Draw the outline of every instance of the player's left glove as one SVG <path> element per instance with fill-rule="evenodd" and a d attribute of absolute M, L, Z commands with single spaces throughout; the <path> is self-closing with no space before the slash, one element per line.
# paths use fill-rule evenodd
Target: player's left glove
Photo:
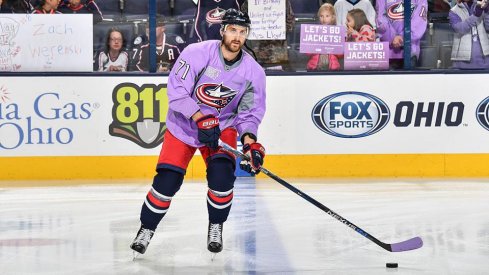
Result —
<path fill-rule="evenodd" d="M 265 150 L 263 146 L 259 143 L 251 143 L 249 144 L 245 144 L 243 147 L 243 153 L 249 157 L 249 160 L 246 160 L 242 159 L 240 163 L 240 168 L 245 171 L 252 174 L 258 174 L 260 171 L 261 167 L 263 164 L 263 160 L 265 156 Z"/>

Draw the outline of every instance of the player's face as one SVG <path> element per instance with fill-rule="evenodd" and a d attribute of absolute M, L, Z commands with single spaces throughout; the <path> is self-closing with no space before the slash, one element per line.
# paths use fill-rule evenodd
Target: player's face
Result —
<path fill-rule="evenodd" d="M 111 49 L 116 50 L 118 51 L 122 49 L 123 40 L 120 32 L 115 31 L 110 34 L 110 38 L 109 45 Z"/>
<path fill-rule="evenodd" d="M 347 20 L 346 24 L 348 28 L 349 27 L 353 29 L 355 24 L 353 17 L 351 15 L 347 15 Z"/>
<path fill-rule="evenodd" d="M 324 10 L 320 12 L 319 19 L 321 24 L 326 25 L 333 25 L 333 23 L 335 16 L 328 10 Z"/>
<path fill-rule="evenodd" d="M 241 49 L 245 42 L 248 35 L 248 28 L 243 26 L 235 25 L 226 25 L 225 29 L 223 33 L 223 44 L 226 49 L 231 52 L 235 53 L 239 51 Z"/>

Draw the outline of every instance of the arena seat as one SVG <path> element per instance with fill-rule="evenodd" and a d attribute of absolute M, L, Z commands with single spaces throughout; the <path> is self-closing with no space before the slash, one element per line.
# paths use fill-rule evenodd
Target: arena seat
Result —
<path fill-rule="evenodd" d="M 418 66 L 417 69 L 434 69 L 439 68 L 440 65 L 438 61 L 439 61 L 438 54 L 438 46 L 424 46 L 420 48 L 420 54 L 418 62 Z"/>
<path fill-rule="evenodd" d="M 293 12 L 294 12 L 296 18 L 299 22 L 302 18 L 310 19 L 315 18 L 320 5 L 320 1 L 318 0 L 290 0 Z"/>
<path fill-rule="evenodd" d="M 294 71 L 306 71 L 306 66 L 309 59 L 309 58 L 306 54 L 302 53 L 299 52 L 299 47 L 301 46 L 297 43 L 298 44 L 289 44 L 288 51 L 289 64 L 290 68 Z"/>
<path fill-rule="evenodd" d="M 446 69 L 450 69 L 452 66 L 451 54 L 452 50 L 452 45 L 447 45 L 449 44 L 445 45 L 441 45 L 439 48 L 439 58 L 441 61 L 441 68 Z"/>

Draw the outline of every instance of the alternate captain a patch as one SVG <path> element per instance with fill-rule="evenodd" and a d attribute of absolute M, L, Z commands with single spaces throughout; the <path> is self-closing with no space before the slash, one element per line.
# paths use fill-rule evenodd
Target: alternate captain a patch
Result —
<path fill-rule="evenodd" d="M 227 87 L 221 84 L 209 83 L 204 83 L 196 88 L 196 96 L 198 100 L 198 104 L 204 104 L 214 108 L 220 113 L 221 109 L 227 106 L 234 98 L 238 92 Z"/>

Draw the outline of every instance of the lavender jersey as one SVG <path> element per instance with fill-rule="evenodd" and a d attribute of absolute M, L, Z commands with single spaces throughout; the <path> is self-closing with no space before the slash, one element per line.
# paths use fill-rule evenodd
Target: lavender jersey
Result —
<path fill-rule="evenodd" d="M 203 42 L 191 44 L 185 48 L 175 63 L 170 73 L 168 81 L 168 88 L 169 108 L 166 121 L 168 130 L 177 138 L 186 144 L 196 147 L 204 146 L 197 138 L 197 125 L 190 117 L 199 110 L 205 115 L 212 114 L 219 118 L 221 130 L 230 127 L 236 128 L 240 136 L 245 133 L 251 133 L 257 135 L 257 131 L 265 112 L 265 83 L 266 79 L 264 70 L 249 54 L 242 50 L 242 58 L 231 66 L 225 65 L 220 46 L 222 41 L 214 40 L 209 40 Z"/>
<path fill-rule="evenodd" d="M 404 25 L 404 0 L 376 0 L 377 22 L 377 28 L 376 32 L 380 35 L 380 41 L 390 42 L 391 43 L 395 36 L 399 36 L 403 37 Z M 412 0 L 411 3 L 411 54 L 419 57 L 420 47 L 420 41 L 426 31 L 427 23 L 427 15 L 428 7 L 427 0 Z M 403 53 L 402 49 L 397 49 L 391 48 L 390 53 L 390 59 L 403 59 Z"/>

